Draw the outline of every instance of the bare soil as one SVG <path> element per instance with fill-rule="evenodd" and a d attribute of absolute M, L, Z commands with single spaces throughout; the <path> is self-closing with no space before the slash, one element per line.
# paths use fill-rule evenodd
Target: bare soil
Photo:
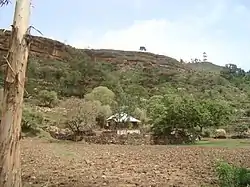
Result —
<path fill-rule="evenodd" d="M 171 186 L 179 187 L 186 186 L 190 187 L 211 186 L 216 186 L 217 181 L 214 172 L 214 165 L 217 159 L 222 159 L 235 164 L 250 167 L 250 148 L 219 148 L 191 146 L 151 146 L 147 145 L 143 146 L 109 145 L 100 145 L 80 143 L 50 143 L 42 140 L 32 139 L 24 139 L 22 142 L 22 167 L 24 186 L 38 186 L 83 187 L 100 187 L 104 186 L 115 187 L 131 187 L 135 186 L 156 187 L 166 187 Z"/>

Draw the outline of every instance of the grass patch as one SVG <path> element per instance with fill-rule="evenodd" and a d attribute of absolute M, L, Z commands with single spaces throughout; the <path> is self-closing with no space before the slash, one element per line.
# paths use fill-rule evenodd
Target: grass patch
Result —
<path fill-rule="evenodd" d="M 250 140 L 234 139 L 226 139 L 220 140 L 212 139 L 210 140 L 203 140 L 198 142 L 193 146 L 198 146 L 215 147 L 227 147 L 231 148 L 240 147 L 249 147 L 250 145 Z"/>

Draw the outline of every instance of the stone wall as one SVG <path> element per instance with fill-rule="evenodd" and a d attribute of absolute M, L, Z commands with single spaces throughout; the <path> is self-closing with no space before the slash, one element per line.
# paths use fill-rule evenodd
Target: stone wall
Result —
<path fill-rule="evenodd" d="M 86 136 L 82 139 L 88 143 L 101 144 L 111 144 L 128 145 L 144 145 L 151 144 L 150 137 L 149 135 L 135 134 L 119 135 L 116 133 L 102 133 L 101 135 L 97 136 Z"/>
<path fill-rule="evenodd" d="M 55 126 L 50 126 L 44 130 L 50 133 L 51 137 L 61 140 L 82 141 L 82 140 L 88 143 L 101 144 L 115 144 L 128 145 L 126 144 L 133 145 L 137 145 L 150 144 L 150 136 L 148 135 L 139 134 L 133 133 L 135 134 L 120 135 L 115 131 L 102 131 L 101 133 L 89 132 L 85 132 L 81 134 L 75 135 L 71 130 L 67 129 L 61 129 Z"/>

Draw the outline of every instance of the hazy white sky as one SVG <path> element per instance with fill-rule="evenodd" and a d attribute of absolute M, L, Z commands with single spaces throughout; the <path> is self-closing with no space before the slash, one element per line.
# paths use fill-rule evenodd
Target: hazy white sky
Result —
<path fill-rule="evenodd" d="M 99 0 L 76 0 L 72 1 L 66 0 L 56 0 L 52 1 L 44 0 L 33 0 L 33 4 L 31 24 L 43 32 L 45 36 L 59 40 L 80 48 L 107 48 L 127 50 L 138 50 L 139 46 L 144 45 L 148 51 L 156 53 L 163 54 L 179 59 L 202 58 L 202 53 L 207 51 L 208 59 L 214 63 L 222 65 L 229 63 L 234 63 L 245 69 L 250 69 L 250 57 L 248 52 L 250 48 L 250 1 L 246 0 L 153 0 L 107 0 L 103 1 Z M 13 5 L 0 9 L 0 27 L 4 28 L 8 28 L 12 21 L 13 13 Z"/>

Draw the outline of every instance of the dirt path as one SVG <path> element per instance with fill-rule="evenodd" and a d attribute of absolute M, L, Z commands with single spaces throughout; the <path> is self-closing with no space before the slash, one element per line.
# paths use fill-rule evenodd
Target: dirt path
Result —
<path fill-rule="evenodd" d="M 75 186 L 80 187 L 99 187 L 103 186 L 116 187 L 126 187 L 141 186 L 150 187 L 157 186 L 161 187 L 174 186 L 178 187 L 187 186 L 200 186 L 205 183 L 209 186 L 216 186 L 216 179 L 213 174 L 214 169 L 213 165 L 216 159 L 224 159 L 232 163 L 239 164 L 244 163 L 245 166 L 250 166 L 250 149 L 237 149 L 189 147 L 157 146 L 129 146 L 107 145 L 92 145 L 76 143 L 49 143 L 33 139 L 27 139 L 22 141 L 22 150 L 23 180 L 27 186 L 50 186 L 71 187 Z"/>

